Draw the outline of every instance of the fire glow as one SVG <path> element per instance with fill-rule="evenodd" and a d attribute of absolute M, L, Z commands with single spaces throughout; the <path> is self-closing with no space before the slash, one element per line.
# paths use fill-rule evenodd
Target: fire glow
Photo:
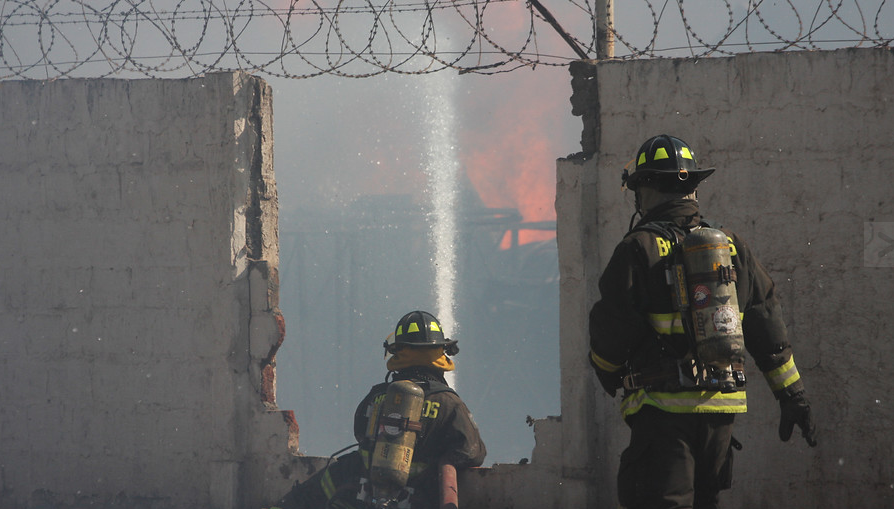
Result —
<path fill-rule="evenodd" d="M 555 89 L 556 85 L 549 82 L 554 75 L 549 73 L 532 73 L 519 71 L 519 75 L 526 82 L 512 87 L 489 87 L 469 99 L 472 103 L 463 106 L 471 111 L 488 112 L 487 120 L 464 134 L 463 164 L 472 183 L 485 205 L 494 208 L 516 208 L 521 215 L 523 222 L 555 221 L 555 162 L 557 158 L 556 133 L 560 132 L 558 119 L 564 108 L 559 98 L 564 98 L 561 94 L 542 94 L 542 90 Z M 555 230 L 519 230 L 518 244 L 554 239 Z M 501 245 L 504 250 L 510 247 L 511 232 L 507 232 Z"/>

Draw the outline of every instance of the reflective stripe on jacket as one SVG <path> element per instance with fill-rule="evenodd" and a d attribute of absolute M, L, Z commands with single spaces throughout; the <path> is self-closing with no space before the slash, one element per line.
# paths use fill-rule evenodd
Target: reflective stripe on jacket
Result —
<path fill-rule="evenodd" d="M 643 405 L 650 405 L 671 413 L 744 413 L 747 409 L 745 391 L 722 393 L 718 391 L 694 391 L 666 392 L 648 391 L 644 389 L 639 389 L 629 394 L 622 400 L 621 407 L 622 414 L 624 418 L 639 411 Z"/>
<path fill-rule="evenodd" d="M 679 312 L 675 310 L 665 275 L 663 258 L 671 253 L 671 245 L 656 232 L 645 229 L 634 229 L 616 248 L 599 281 L 600 298 L 590 310 L 590 359 L 597 370 L 608 373 L 623 373 L 624 366 L 642 366 L 658 365 L 660 359 L 682 356 L 688 344 Z M 746 348 L 758 369 L 746 370 L 750 380 L 755 380 L 757 371 L 762 372 L 773 392 L 797 390 L 801 383 L 793 359 L 773 281 L 743 240 L 734 233 L 722 228 L 730 240 L 732 260 L 737 272 L 737 293 Z M 658 392 L 640 389 L 626 393 L 621 406 L 624 417 L 634 414 L 646 404 L 674 413 L 742 413 L 747 409 L 744 391 L 728 394 L 711 391 Z M 640 225 L 655 221 L 673 222 L 683 229 L 694 227 L 703 221 L 695 200 L 678 200 L 658 206 L 640 221 Z"/>

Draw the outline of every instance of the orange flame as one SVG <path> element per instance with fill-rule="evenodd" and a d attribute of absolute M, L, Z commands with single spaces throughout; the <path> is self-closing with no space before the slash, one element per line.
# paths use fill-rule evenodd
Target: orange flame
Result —
<path fill-rule="evenodd" d="M 469 177 L 486 206 L 498 208 L 517 208 L 524 222 L 555 221 L 555 171 L 557 155 L 558 119 L 565 107 L 562 103 L 568 92 L 549 90 L 558 88 L 548 81 L 556 75 L 544 72 L 530 73 L 516 71 L 525 82 L 522 87 L 512 79 L 500 78 L 501 86 L 487 88 L 471 98 L 478 103 L 467 106 L 472 111 L 488 113 L 488 120 L 479 124 L 477 129 L 465 133 L 464 145 L 468 151 L 463 161 Z M 520 230 L 518 236 L 519 244 L 552 239 L 556 236 L 554 230 Z M 511 237 L 508 231 L 500 245 L 504 250 L 510 247 Z M 497 81 L 498 77 L 492 76 L 486 79 Z"/>

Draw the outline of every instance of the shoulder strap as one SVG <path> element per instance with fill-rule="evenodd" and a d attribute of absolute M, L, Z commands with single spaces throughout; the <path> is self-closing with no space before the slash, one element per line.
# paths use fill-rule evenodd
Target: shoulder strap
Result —
<path fill-rule="evenodd" d="M 652 234 L 667 241 L 669 245 L 669 252 L 674 256 L 662 256 L 668 266 L 673 264 L 675 260 L 679 260 L 679 254 L 676 246 L 681 243 L 686 236 L 688 232 L 672 221 L 651 221 L 637 226 L 628 232 L 625 237 L 636 232 L 647 232 Z"/>
<path fill-rule="evenodd" d="M 670 221 L 654 221 L 642 224 L 635 227 L 626 234 L 625 237 L 635 232 L 644 231 L 660 236 L 676 244 L 678 242 L 685 236 L 686 232 L 675 223 Z"/>
<path fill-rule="evenodd" d="M 427 380 L 423 382 L 417 382 L 423 389 L 426 396 L 442 392 L 451 392 L 456 394 L 456 391 L 447 385 L 443 383 L 436 381 L 431 380 Z"/>
<path fill-rule="evenodd" d="M 369 393 L 380 393 L 384 394 L 387 390 L 387 388 L 390 383 L 391 382 L 384 382 L 375 385 L 370 389 Z"/>

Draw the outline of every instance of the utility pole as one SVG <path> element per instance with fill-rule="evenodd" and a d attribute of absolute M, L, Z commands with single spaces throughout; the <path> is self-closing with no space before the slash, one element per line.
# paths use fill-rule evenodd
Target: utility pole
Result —
<path fill-rule="evenodd" d="M 587 59 L 590 57 L 587 54 L 577 43 L 560 25 L 556 19 L 539 0 L 529 0 L 532 5 L 569 45 L 578 56 L 582 59 Z"/>
<path fill-rule="evenodd" d="M 609 59 L 614 57 L 614 38 L 613 27 L 614 23 L 613 14 L 613 0 L 597 0 L 596 4 L 597 24 L 596 29 L 597 59 Z"/>

